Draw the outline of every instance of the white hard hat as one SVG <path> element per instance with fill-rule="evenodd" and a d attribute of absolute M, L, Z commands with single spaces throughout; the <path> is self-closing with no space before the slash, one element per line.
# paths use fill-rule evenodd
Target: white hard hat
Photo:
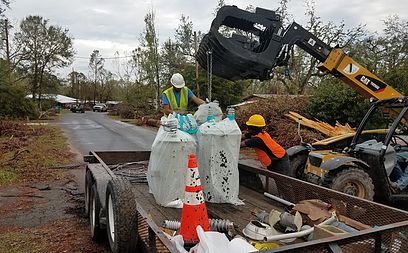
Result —
<path fill-rule="evenodd" d="M 177 73 L 173 74 L 170 81 L 172 85 L 176 88 L 183 88 L 185 86 L 185 82 L 183 77 L 180 73 Z"/>

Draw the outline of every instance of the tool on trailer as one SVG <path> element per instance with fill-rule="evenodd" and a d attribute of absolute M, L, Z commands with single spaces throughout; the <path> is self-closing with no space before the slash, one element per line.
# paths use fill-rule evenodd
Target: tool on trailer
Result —
<path fill-rule="evenodd" d="M 235 224 L 229 220 L 221 219 L 209 219 L 210 227 L 211 231 L 226 232 L 227 232 L 235 228 Z M 181 224 L 179 221 L 173 220 L 165 220 L 163 226 L 165 228 L 173 230 L 177 230 L 179 229 Z"/>

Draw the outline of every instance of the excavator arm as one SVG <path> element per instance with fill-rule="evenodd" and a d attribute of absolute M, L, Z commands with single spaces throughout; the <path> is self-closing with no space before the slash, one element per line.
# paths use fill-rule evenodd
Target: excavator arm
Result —
<path fill-rule="evenodd" d="M 318 68 L 322 71 L 327 72 L 339 78 L 365 97 L 370 98 L 383 99 L 402 96 L 400 93 L 355 61 L 339 48 L 334 48 L 327 44 L 298 24 L 294 22 L 285 29 L 282 24 L 282 18 L 273 11 L 260 8 L 256 8 L 255 12 L 250 12 L 240 9 L 235 6 L 223 6 L 218 12 L 216 17 L 212 23 L 210 30 L 203 38 L 196 56 L 199 63 L 204 69 L 211 70 L 213 74 L 231 80 L 254 79 L 266 80 L 273 78 L 273 69 L 278 66 L 284 66 L 288 63 L 290 51 L 295 44 L 320 62 Z"/>

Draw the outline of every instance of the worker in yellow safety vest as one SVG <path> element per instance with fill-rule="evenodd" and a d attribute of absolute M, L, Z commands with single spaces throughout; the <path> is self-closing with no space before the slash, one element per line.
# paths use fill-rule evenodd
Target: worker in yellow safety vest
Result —
<path fill-rule="evenodd" d="M 258 114 L 253 114 L 246 123 L 248 130 L 248 134 L 244 138 L 244 139 L 241 143 L 241 147 L 249 147 L 254 148 L 260 162 L 269 170 L 281 173 L 282 174 L 287 174 L 289 167 L 289 159 L 285 149 L 274 140 L 271 137 L 264 129 L 266 125 L 264 117 Z"/>
<path fill-rule="evenodd" d="M 167 115 L 173 112 L 184 114 L 187 110 L 188 102 L 193 101 L 196 105 L 200 105 L 204 103 L 204 101 L 196 96 L 194 94 L 189 88 L 185 86 L 184 77 L 180 73 L 176 73 L 172 75 L 170 81 L 172 86 L 164 91 L 162 97 L 163 113 Z"/>

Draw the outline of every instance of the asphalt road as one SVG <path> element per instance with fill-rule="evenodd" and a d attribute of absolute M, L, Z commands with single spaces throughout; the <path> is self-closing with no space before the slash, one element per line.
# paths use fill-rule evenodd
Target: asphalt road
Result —
<path fill-rule="evenodd" d="M 73 147 L 82 154 L 87 154 L 90 150 L 97 151 L 137 150 L 150 150 L 156 134 L 156 132 L 150 129 L 132 125 L 111 119 L 104 113 L 86 111 L 85 113 L 64 113 L 60 123 L 67 135 Z"/>
<path fill-rule="evenodd" d="M 129 151 L 150 150 L 157 132 L 150 129 L 136 126 L 111 119 L 104 113 L 87 111 L 84 113 L 73 113 L 69 112 L 63 114 L 60 124 L 69 139 L 69 142 L 74 152 L 79 153 L 77 158 L 78 162 L 83 162 L 82 156 L 89 153 L 89 151 Z M 85 170 L 83 168 L 70 170 L 70 172 L 75 178 L 79 192 L 84 192 L 85 182 Z"/>

